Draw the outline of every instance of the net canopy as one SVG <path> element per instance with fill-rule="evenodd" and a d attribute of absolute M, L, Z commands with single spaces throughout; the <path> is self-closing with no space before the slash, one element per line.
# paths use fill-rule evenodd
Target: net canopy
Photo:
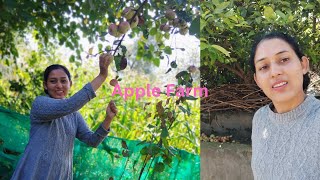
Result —
<path fill-rule="evenodd" d="M 121 179 L 157 179 L 161 180 L 180 179 L 200 179 L 200 156 L 192 154 L 182 150 L 170 149 L 175 156 L 170 163 L 165 161 L 162 155 L 158 155 L 150 159 L 142 152 L 145 147 L 156 147 L 157 145 L 139 141 L 123 139 L 109 136 L 96 148 L 90 147 L 76 139 L 74 147 L 73 168 L 74 179 L 112 179 L 116 180 Z M 24 149 L 28 142 L 29 137 L 30 123 L 29 117 L 9 110 L 0 106 L 0 179 L 10 179 L 18 162 L 24 151 Z M 124 141 L 127 146 L 124 150 L 123 143 Z"/>

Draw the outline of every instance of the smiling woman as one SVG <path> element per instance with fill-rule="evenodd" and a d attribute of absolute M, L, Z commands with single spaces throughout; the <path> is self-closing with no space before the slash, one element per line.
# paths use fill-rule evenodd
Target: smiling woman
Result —
<path fill-rule="evenodd" d="M 43 84 L 45 93 L 52 97 L 53 98 L 57 99 L 61 99 L 67 96 L 69 90 L 72 84 L 70 72 L 67 69 L 67 68 L 61 65 L 56 64 L 50 66 L 45 70 L 44 75 L 44 79 Z"/>
<path fill-rule="evenodd" d="M 272 102 L 272 103 L 261 108 L 254 114 L 252 129 L 252 168 L 255 179 L 320 179 L 320 154 L 319 150 L 320 146 L 320 101 L 314 97 L 306 94 L 305 91 L 310 81 L 308 76 L 309 64 L 309 59 L 302 53 L 297 42 L 290 36 L 283 33 L 273 32 L 259 38 L 253 45 L 250 60 L 254 73 L 254 80 Z"/>
<path fill-rule="evenodd" d="M 254 60 L 256 72 L 255 73 L 254 78 L 257 84 L 272 101 L 276 111 L 280 113 L 286 112 L 290 110 L 295 107 L 303 101 L 305 95 L 303 89 L 302 85 L 303 79 L 303 75 L 307 73 L 309 66 L 309 62 L 307 56 L 302 56 L 301 59 L 298 56 L 288 43 L 280 39 L 266 39 L 259 43 Z M 290 84 L 288 83 L 290 80 Z"/>
<path fill-rule="evenodd" d="M 44 73 L 44 80 L 43 82 L 44 90 L 47 96 L 38 96 L 34 101 L 30 113 L 31 126 L 30 133 L 30 138 L 23 155 L 20 160 L 11 179 L 73 179 L 73 174 L 72 170 L 73 162 L 73 145 L 76 138 L 90 146 L 97 147 L 109 133 L 111 121 L 117 113 L 117 109 L 113 101 L 110 101 L 106 109 L 106 116 L 104 120 L 94 133 L 88 127 L 84 119 L 78 111 L 82 107 L 93 98 L 96 96 L 95 92 L 102 84 L 105 80 L 108 74 L 108 68 L 111 62 L 111 57 L 107 54 L 102 54 L 99 59 L 99 63 L 100 71 L 99 75 L 70 98 L 66 98 L 68 94 L 69 90 L 72 85 L 71 76 L 67 68 L 57 64 L 47 67 Z"/>

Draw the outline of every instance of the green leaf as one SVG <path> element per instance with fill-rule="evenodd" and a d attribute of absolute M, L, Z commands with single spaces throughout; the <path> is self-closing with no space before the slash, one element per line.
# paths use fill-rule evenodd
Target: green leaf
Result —
<path fill-rule="evenodd" d="M 142 57 L 144 54 L 144 52 L 143 51 L 139 49 L 137 53 L 136 58 L 138 60 L 142 59 Z"/>
<path fill-rule="evenodd" d="M 191 115 L 190 111 L 186 109 L 180 105 L 179 106 L 178 105 L 179 109 L 183 111 L 183 112 L 188 114 L 189 117 Z"/>
<path fill-rule="evenodd" d="M 170 33 L 166 32 L 165 34 L 164 32 L 164 37 L 167 39 L 171 38 L 170 37 Z"/>
<path fill-rule="evenodd" d="M 109 45 L 105 47 L 105 51 L 110 51 L 111 50 L 111 46 Z"/>
<path fill-rule="evenodd" d="M 169 146 L 167 139 L 168 138 L 162 138 L 162 141 L 165 148 L 168 148 Z"/>
<path fill-rule="evenodd" d="M 216 6 L 218 6 L 221 2 L 218 0 L 212 0 L 211 2 Z"/>
<path fill-rule="evenodd" d="M 188 95 L 190 96 L 184 97 L 188 100 L 197 100 L 199 98 L 194 98 L 196 97 L 192 96 Z"/>
<path fill-rule="evenodd" d="M 172 50 L 170 46 L 166 46 L 164 49 L 164 52 L 169 55 L 172 54 Z"/>
<path fill-rule="evenodd" d="M 288 22 L 290 22 L 294 21 L 294 16 L 293 15 L 289 15 L 288 20 Z"/>
<path fill-rule="evenodd" d="M 152 58 L 152 60 L 155 66 L 156 65 L 158 68 L 160 65 L 160 59 L 158 58 Z"/>
<path fill-rule="evenodd" d="M 207 22 L 201 18 L 200 21 L 200 31 L 202 31 L 204 27 L 208 26 L 207 25 Z"/>
<path fill-rule="evenodd" d="M 154 169 L 155 172 L 163 172 L 165 168 L 165 165 L 161 162 L 159 162 L 155 164 Z"/>
<path fill-rule="evenodd" d="M 120 46 L 121 48 L 123 56 L 124 55 L 126 54 L 127 50 L 126 46 L 122 45 Z"/>
<path fill-rule="evenodd" d="M 186 109 L 181 106 L 178 106 L 180 109 L 181 110 L 185 113 L 186 113 Z"/>
<path fill-rule="evenodd" d="M 157 28 L 151 28 L 149 32 L 150 35 L 152 36 L 156 35 L 156 34 L 158 30 Z"/>
<path fill-rule="evenodd" d="M 230 55 L 228 51 L 224 48 L 218 45 L 213 45 L 211 46 L 224 54 L 228 57 L 230 57 Z"/>
<path fill-rule="evenodd" d="M 143 155 L 147 155 L 148 153 L 148 147 L 146 146 L 144 147 L 140 150 L 140 154 Z"/>
<path fill-rule="evenodd" d="M 73 55 L 71 55 L 69 59 L 70 64 L 71 63 L 75 62 L 75 56 Z"/>
<path fill-rule="evenodd" d="M 98 45 L 98 50 L 101 51 L 102 51 L 103 46 L 100 42 Z"/>
<path fill-rule="evenodd" d="M 276 16 L 274 10 L 273 11 L 272 7 L 266 6 L 268 7 L 265 7 L 264 11 L 264 15 L 266 19 L 271 20 L 277 19 L 276 18 Z"/>
<path fill-rule="evenodd" d="M 161 152 L 161 148 L 156 145 L 152 145 L 150 146 L 149 146 L 148 150 L 148 154 L 152 156 L 155 156 Z"/>
<path fill-rule="evenodd" d="M 172 159 L 168 157 L 169 158 L 165 158 L 163 162 L 168 165 L 170 165 L 172 161 Z"/>
<path fill-rule="evenodd" d="M 303 8 L 306 9 L 314 9 L 314 5 L 315 4 L 309 3 Z"/>
<path fill-rule="evenodd" d="M 152 52 L 156 51 L 155 50 L 154 45 L 150 44 L 152 45 L 149 45 L 149 50 Z"/>
<path fill-rule="evenodd" d="M 121 69 L 120 65 L 121 63 L 122 56 L 118 55 L 114 57 L 114 59 L 117 71 L 120 71 Z"/>
<path fill-rule="evenodd" d="M 156 126 L 150 124 L 149 123 L 147 127 L 150 128 L 155 128 Z"/>
<path fill-rule="evenodd" d="M 261 17 L 257 17 L 256 19 L 255 17 L 255 22 L 258 24 L 260 24 L 262 20 L 262 18 Z"/>
<path fill-rule="evenodd" d="M 163 128 L 162 129 L 160 137 L 162 138 L 165 138 L 169 136 L 169 133 L 167 128 L 165 127 Z"/>
<path fill-rule="evenodd" d="M 223 2 L 219 4 L 218 4 L 216 8 L 216 10 L 215 8 L 213 13 L 215 14 L 219 14 L 220 13 L 229 6 L 230 2 Z"/>
<path fill-rule="evenodd" d="M 157 42 L 161 42 L 162 41 L 162 37 L 163 37 L 162 33 L 156 33 L 155 37 L 156 35 L 156 40 Z"/>
<path fill-rule="evenodd" d="M 200 25 L 200 16 L 197 16 L 191 23 L 190 27 L 189 28 L 189 34 L 192 35 L 196 35 L 194 36 L 199 37 L 200 31 L 200 27 L 199 29 Z"/>
<path fill-rule="evenodd" d="M 282 12 L 279 10 L 277 10 L 275 11 L 277 15 L 279 15 L 282 19 L 286 19 L 286 15 Z"/>
<path fill-rule="evenodd" d="M 201 41 L 200 44 L 200 48 L 201 52 L 206 49 L 210 47 L 210 45 L 208 45 L 208 44 Z"/>
<path fill-rule="evenodd" d="M 176 76 L 176 80 L 177 79 L 190 73 L 187 72 L 189 71 L 183 71 L 179 72 Z"/>

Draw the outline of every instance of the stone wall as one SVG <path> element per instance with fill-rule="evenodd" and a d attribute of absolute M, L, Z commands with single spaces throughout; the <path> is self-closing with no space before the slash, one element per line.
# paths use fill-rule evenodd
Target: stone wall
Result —
<path fill-rule="evenodd" d="M 219 135 L 232 135 L 235 140 L 244 139 L 251 139 L 252 120 L 254 113 L 244 112 L 236 112 L 226 111 L 224 112 L 201 112 L 201 132 L 206 134 L 208 135 L 212 134 Z"/>
<path fill-rule="evenodd" d="M 231 143 L 225 143 L 223 144 L 219 143 L 205 142 L 201 142 L 201 180 L 253 180 L 253 177 L 251 167 L 251 155 L 252 153 L 250 145 Z"/>
<path fill-rule="evenodd" d="M 227 111 L 219 113 L 211 112 L 212 113 L 205 112 L 201 112 L 201 132 L 208 135 L 212 134 L 224 136 L 225 135 L 232 135 L 232 139 L 238 142 L 244 141 L 248 144 L 232 143 L 225 143 L 201 142 L 201 180 L 253 180 L 253 177 L 251 167 L 251 157 L 252 153 L 250 144 L 252 124 L 252 120 L 254 113 L 242 112 L 232 112 Z"/>

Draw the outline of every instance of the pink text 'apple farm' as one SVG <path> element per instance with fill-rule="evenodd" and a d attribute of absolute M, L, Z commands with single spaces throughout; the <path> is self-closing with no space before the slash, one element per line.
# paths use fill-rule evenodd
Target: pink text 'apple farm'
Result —
<path fill-rule="evenodd" d="M 146 87 L 135 87 L 137 88 L 128 87 L 121 89 L 120 85 L 116 84 L 113 90 L 112 95 L 113 96 L 118 94 L 118 95 L 122 96 L 125 100 L 129 97 L 131 97 L 135 95 L 136 100 L 145 96 L 150 97 L 159 97 L 161 93 L 168 95 L 166 96 L 174 95 L 178 97 L 186 97 L 190 96 L 197 97 L 206 97 L 208 96 L 208 92 L 207 88 L 193 87 L 188 87 L 184 88 L 182 87 L 178 87 L 177 88 L 175 84 L 169 84 L 167 85 L 164 93 L 162 92 L 161 91 L 159 87 L 155 87 L 151 88 L 149 83 Z"/>

